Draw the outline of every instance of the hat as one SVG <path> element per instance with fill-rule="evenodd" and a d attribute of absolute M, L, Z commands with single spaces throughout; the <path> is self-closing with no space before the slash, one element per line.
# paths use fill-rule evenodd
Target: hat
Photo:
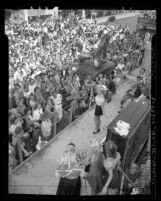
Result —
<path fill-rule="evenodd" d="M 75 144 L 71 142 L 72 143 L 70 143 L 66 146 L 71 146 L 75 147 Z"/>
<path fill-rule="evenodd" d="M 75 144 L 71 142 L 71 143 L 68 144 L 65 149 L 64 152 L 70 152 L 75 153 L 76 152 L 76 148 Z"/>

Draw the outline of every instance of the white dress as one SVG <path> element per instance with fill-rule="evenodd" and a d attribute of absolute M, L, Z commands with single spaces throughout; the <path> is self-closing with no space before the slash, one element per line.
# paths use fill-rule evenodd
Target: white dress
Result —
<path fill-rule="evenodd" d="M 55 99 L 52 95 L 51 98 L 55 106 L 55 109 L 58 114 L 59 120 L 62 119 L 63 114 L 62 105 L 62 95 L 61 94 L 57 94 L 57 96 Z"/>

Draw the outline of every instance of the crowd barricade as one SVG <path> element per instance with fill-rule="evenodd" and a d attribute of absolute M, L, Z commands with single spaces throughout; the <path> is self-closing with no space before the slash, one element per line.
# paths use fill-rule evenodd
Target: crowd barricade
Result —
<path fill-rule="evenodd" d="M 72 101 L 71 105 L 70 116 L 70 123 L 71 123 L 81 116 L 82 114 L 92 107 L 93 103 L 93 89 L 92 87 L 85 97 Z"/>
<path fill-rule="evenodd" d="M 47 119 L 46 120 L 50 119 L 52 123 L 52 131 L 51 136 L 49 139 L 50 141 L 52 137 L 53 138 L 60 132 L 75 120 L 79 117 L 85 112 L 92 107 L 94 103 L 93 98 L 93 88 L 91 88 L 85 97 L 73 101 L 72 100 L 70 104 L 63 108 L 63 115 L 61 120 L 59 122 L 57 119 L 55 113 L 52 115 Z M 22 140 L 20 136 L 17 141 L 17 145 L 16 148 L 18 152 L 18 158 L 19 162 L 17 165 L 21 164 L 24 161 L 22 152 L 22 148 L 21 143 L 22 145 Z M 47 143 L 48 143 L 48 141 L 44 142 Z M 31 153 L 30 157 L 32 155 Z M 43 144 L 42 145 L 43 147 Z"/>

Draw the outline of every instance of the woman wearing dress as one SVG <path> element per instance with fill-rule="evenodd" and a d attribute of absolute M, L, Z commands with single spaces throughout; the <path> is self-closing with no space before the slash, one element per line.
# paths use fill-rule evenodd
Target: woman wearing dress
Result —
<path fill-rule="evenodd" d="M 100 116 L 103 115 L 103 110 L 105 109 L 103 109 L 105 101 L 104 91 L 105 90 L 98 87 L 97 92 L 97 94 L 95 98 L 96 105 L 95 109 L 95 113 L 93 114 L 95 114 L 94 118 L 95 124 L 95 132 L 94 130 L 93 134 L 96 134 L 100 132 L 100 127 L 101 121 Z"/>
<path fill-rule="evenodd" d="M 121 177 L 121 173 L 120 175 L 117 169 L 118 165 L 119 167 L 121 157 L 119 153 L 118 151 L 117 153 L 117 147 L 113 141 L 109 141 L 105 142 L 104 151 L 101 145 L 98 141 L 95 142 L 96 146 L 92 148 L 90 158 L 90 164 L 86 166 L 85 171 L 88 172 L 87 175 L 87 180 L 91 188 L 91 195 L 98 195 L 113 194 L 117 194 L 120 187 Z"/>
<path fill-rule="evenodd" d="M 117 152 L 117 145 L 112 141 L 107 141 L 104 146 L 105 156 L 103 162 L 104 170 L 105 170 L 104 174 L 103 183 L 103 187 L 101 193 L 102 194 L 117 194 L 119 187 L 120 189 L 121 175 L 118 170 L 117 167 L 119 167 L 120 163 L 121 156 L 119 152 Z"/>
<path fill-rule="evenodd" d="M 95 195 L 99 192 L 101 191 L 102 187 L 102 172 L 103 168 L 102 162 L 103 160 L 102 147 L 100 143 L 94 139 L 92 143 L 90 157 L 88 166 L 87 164 L 85 170 L 87 173 L 87 178 L 86 176 L 89 186 L 90 184 L 90 191 L 91 195 Z"/>

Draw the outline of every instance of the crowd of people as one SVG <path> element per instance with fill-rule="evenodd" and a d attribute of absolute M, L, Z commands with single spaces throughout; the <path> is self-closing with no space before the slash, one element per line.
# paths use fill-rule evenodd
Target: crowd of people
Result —
<path fill-rule="evenodd" d="M 88 107 L 90 87 L 86 86 L 85 82 L 81 82 L 81 78 L 76 72 L 79 66 L 79 56 L 82 54 L 90 54 L 98 48 L 102 37 L 108 33 L 110 36 L 109 46 L 107 48 L 106 60 L 112 60 L 115 64 L 115 70 L 111 76 L 103 75 L 98 75 L 95 81 L 96 86 L 103 83 L 106 84 L 110 91 L 114 92 L 114 81 L 115 77 L 121 77 L 123 72 L 124 77 L 134 69 L 140 65 L 144 54 L 144 36 L 140 35 L 136 32 L 131 32 L 127 26 L 122 27 L 116 23 L 110 23 L 106 25 L 91 24 L 80 20 L 79 16 L 70 16 L 66 18 L 56 19 L 49 18 L 44 20 L 39 19 L 28 23 L 20 18 L 10 19 L 5 23 L 5 32 L 8 37 L 9 47 L 9 138 L 10 168 L 13 169 L 20 163 L 17 146 L 17 141 L 19 137 L 23 140 L 21 146 L 24 160 L 37 150 L 40 149 L 38 145 L 41 139 L 45 144 L 53 137 L 54 119 L 59 123 L 63 115 L 63 109 L 74 100 L 84 98 L 79 102 L 79 106 L 84 109 Z"/>

